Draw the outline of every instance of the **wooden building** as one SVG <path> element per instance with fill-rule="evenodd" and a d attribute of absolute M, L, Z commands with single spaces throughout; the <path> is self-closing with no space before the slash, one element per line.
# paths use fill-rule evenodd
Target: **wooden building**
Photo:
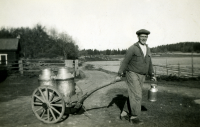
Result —
<path fill-rule="evenodd" d="M 13 62 L 18 60 L 20 56 L 20 47 L 19 40 L 18 38 L 15 38 L 11 39 L 0 39 L 0 64 L 2 65 L 6 65 L 10 62 Z"/>

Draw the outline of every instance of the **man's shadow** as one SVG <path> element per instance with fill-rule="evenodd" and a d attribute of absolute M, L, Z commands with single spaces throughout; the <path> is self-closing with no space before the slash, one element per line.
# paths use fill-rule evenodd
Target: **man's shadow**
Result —
<path fill-rule="evenodd" d="M 121 94 L 117 94 L 116 97 L 114 97 L 107 107 L 108 108 L 114 104 L 116 104 L 120 110 L 121 111 L 122 111 L 125 104 L 126 103 L 128 103 L 128 110 L 131 111 L 130 105 L 129 98 Z M 147 108 L 146 107 L 142 105 L 141 107 L 141 111 L 147 111 Z"/>
<path fill-rule="evenodd" d="M 84 113 L 86 111 L 94 110 L 97 109 L 108 108 L 112 106 L 114 105 L 112 104 L 116 104 L 116 105 L 120 110 L 121 111 L 122 111 L 124 106 L 127 100 L 128 106 L 129 106 L 129 98 L 121 94 L 117 94 L 108 105 L 108 106 L 97 107 L 89 109 L 85 109 L 83 105 L 82 107 L 78 109 L 72 108 L 74 107 L 70 108 L 66 108 L 65 113 L 68 114 L 80 115 Z M 147 111 L 147 108 L 146 107 L 142 105 L 141 107 L 141 111 Z M 130 107 L 128 107 L 129 111 L 131 111 L 130 108 Z"/>

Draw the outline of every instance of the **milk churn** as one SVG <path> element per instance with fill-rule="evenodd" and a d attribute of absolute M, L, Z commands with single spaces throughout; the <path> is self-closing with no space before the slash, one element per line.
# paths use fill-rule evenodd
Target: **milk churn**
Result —
<path fill-rule="evenodd" d="M 52 77 L 54 76 L 54 74 L 51 69 L 52 68 L 46 68 L 42 70 L 40 75 L 39 76 L 38 81 L 40 85 L 41 86 L 45 85 L 50 86 L 54 86 L 55 82 L 54 84 L 54 81 Z"/>
<path fill-rule="evenodd" d="M 157 91 L 158 93 L 157 85 L 155 84 L 151 84 L 151 87 L 148 91 L 148 100 L 152 102 L 155 102 L 157 99 Z"/>
<path fill-rule="evenodd" d="M 75 85 L 74 78 L 73 74 L 70 73 L 68 69 L 69 68 L 63 67 L 61 68 L 59 68 L 58 71 L 56 78 L 57 88 L 58 89 L 60 93 L 64 95 L 64 97 L 69 97 L 69 98 L 73 95 L 75 94 Z"/>

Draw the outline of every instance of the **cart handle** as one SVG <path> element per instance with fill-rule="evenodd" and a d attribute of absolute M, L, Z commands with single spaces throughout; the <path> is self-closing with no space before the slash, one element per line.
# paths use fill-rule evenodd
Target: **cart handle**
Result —
<path fill-rule="evenodd" d="M 84 100 L 88 97 L 93 93 L 98 90 L 108 86 L 112 84 L 116 84 L 114 83 L 118 82 L 122 80 L 114 80 L 109 83 L 105 85 L 98 87 L 95 89 L 89 92 L 85 93 L 79 101 L 76 102 L 78 103 L 76 103 L 74 108 L 75 108 L 79 109 L 83 104 Z"/>

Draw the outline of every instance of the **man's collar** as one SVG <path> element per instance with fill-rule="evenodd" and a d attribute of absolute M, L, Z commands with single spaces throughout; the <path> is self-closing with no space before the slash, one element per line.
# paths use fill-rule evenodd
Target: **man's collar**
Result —
<path fill-rule="evenodd" d="M 147 44 L 143 44 L 138 41 L 137 43 L 138 45 L 149 46 Z"/>

